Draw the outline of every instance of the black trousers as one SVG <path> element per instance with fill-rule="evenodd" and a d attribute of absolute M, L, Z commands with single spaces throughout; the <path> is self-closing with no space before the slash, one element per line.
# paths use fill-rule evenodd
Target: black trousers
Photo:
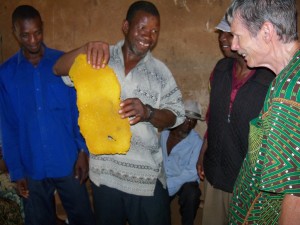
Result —
<path fill-rule="evenodd" d="M 29 198 L 23 199 L 24 203 L 25 217 L 25 225 L 51 225 L 56 224 L 56 216 L 54 198 L 54 193 L 56 189 L 57 191 L 67 215 L 70 225 L 95 225 L 94 217 L 91 206 L 86 186 L 85 184 L 80 184 L 79 180 L 75 178 L 73 173 L 68 176 L 59 178 L 48 178 L 41 180 L 36 180 L 28 179 Z"/>
<path fill-rule="evenodd" d="M 154 193 L 154 196 L 140 196 L 126 193 L 113 188 L 108 187 L 104 185 L 97 186 L 92 182 L 92 186 L 94 201 L 94 207 L 97 225 L 126 225 L 126 221 L 130 225 L 170 225 L 170 209 L 168 191 L 164 189 L 161 183 L 157 181 Z"/>
<path fill-rule="evenodd" d="M 201 191 L 199 187 L 199 183 L 197 181 L 193 182 L 189 182 L 184 184 L 176 194 L 171 197 L 170 198 L 171 202 L 177 195 L 178 197 L 178 203 L 180 207 L 181 220 L 181 224 L 184 225 L 193 225 L 194 223 L 194 219 L 195 219 L 200 202 Z"/>

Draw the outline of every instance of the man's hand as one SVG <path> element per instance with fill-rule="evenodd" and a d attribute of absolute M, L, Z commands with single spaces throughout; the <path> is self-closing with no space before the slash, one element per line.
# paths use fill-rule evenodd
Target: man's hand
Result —
<path fill-rule="evenodd" d="M 129 98 L 123 101 L 122 101 L 120 105 L 121 109 L 119 110 L 119 114 L 120 114 L 122 118 L 130 118 L 130 124 L 133 125 L 141 121 L 143 121 L 147 119 L 148 117 L 148 110 L 146 106 L 137 98 Z"/>
<path fill-rule="evenodd" d="M 97 41 L 93 41 L 95 42 L 88 42 L 85 46 L 87 57 L 87 62 L 92 65 L 92 67 L 97 69 L 104 68 L 107 64 L 109 60 L 110 55 L 109 52 L 109 44 L 105 42 Z"/>
<path fill-rule="evenodd" d="M 196 166 L 197 172 L 200 179 L 201 180 L 203 181 L 205 179 L 205 175 L 204 171 L 203 162 L 204 156 L 207 149 L 207 141 L 206 137 L 203 141 L 203 142 L 200 152 Z"/>
<path fill-rule="evenodd" d="M 28 198 L 29 196 L 29 191 L 28 189 L 27 180 L 23 178 L 24 179 L 21 179 L 17 181 L 16 182 L 17 189 L 17 193 L 21 196 L 25 198 Z"/>
<path fill-rule="evenodd" d="M 80 184 L 84 183 L 87 179 L 89 170 L 89 161 L 87 153 L 83 152 L 85 151 L 80 151 L 78 155 L 78 158 L 75 167 L 75 178 L 80 180 Z"/>
<path fill-rule="evenodd" d="M 205 179 L 205 175 L 203 167 L 203 157 L 201 157 L 201 153 L 198 159 L 197 166 L 196 164 L 197 168 L 197 172 L 200 179 L 201 180 L 203 181 Z"/>
<path fill-rule="evenodd" d="M 53 73 L 59 76 L 61 76 L 68 75 L 71 67 L 74 62 L 75 58 L 80 54 L 86 54 L 87 56 L 87 62 L 92 65 L 92 67 L 97 69 L 104 68 L 108 63 L 110 56 L 109 47 L 108 43 L 107 43 L 99 41 L 95 42 L 89 42 L 86 44 L 78 48 L 64 54 L 58 59 L 53 67 Z"/>

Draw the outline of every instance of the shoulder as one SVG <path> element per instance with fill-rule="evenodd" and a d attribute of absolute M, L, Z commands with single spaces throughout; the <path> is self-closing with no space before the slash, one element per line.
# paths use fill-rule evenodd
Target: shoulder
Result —
<path fill-rule="evenodd" d="M 193 129 L 192 129 L 189 135 L 190 137 L 198 141 L 202 142 L 202 140 L 198 132 Z"/>
<path fill-rule="evenodd" d="M 221 59 L 216 63 L 215 70 L 223 71 L 232 70 L 234 63 L 235 59 L 231 58 L 228 58 L 226 57 Z"/>
<path fill-rule="evenodd" d="M 166 143 L 169 135 L 170 130 L 167 129 L 163 130 L 160 134 L 160 139 L 159 137 L 160 141 L 161 144 Z"/>
<path fill-rule="evenodd" d="M 113 45 L 109 45 L 110 56 L 111 58 L 118 57 L 122 54 L 122 47 L 124 43 L 124 40 L 122 40 Z"/>
<path fill-rule="evenodd" d="M 117 49 L 121 49 L 117 47 L 119 46 L 117 44 L 115 45 L 109 45 L 109 50 L 111 55 L 114 54 Z"/>
<path fill-rule="evenodd" d="M 254 81 L 260 84 L 265 86 L 269 86 L 272 81 L 274 80 L 275 76 L 275 74 L 270 70 L 266 68 L 257 68 L 255 74 L 254 72 L 254 77 L 253 81 Z"/>
<path fill-rule="evenodd" d="M 230 82 L 231 82 L 232 77 L 232 73 L 235 60 L 236 59 L 224 57 L 226 58 L 224 58 L 220 59 L 216 64 L 210 78 L 211 84 L 215 83 L 219 83 L 224 81 L 224 79 Z M 224 76 L 225 75 L 227 76 Z"/>
<path fill-rule="evenodd" d="M 65 53 L 64 52 L 59 50 L 46 47 L 45 48 L 45 57 L 56 60 L 61 56 Z"/>
<path fill-rule="evenodd" d="M 168 77 L 173 77 L 173 76 L 170 70 L 165 63 L 160 60 L 156 58 L 149 52 L 146 59 L 145 60 L 145 65 L 148 70 L 154 73 L 163 77 L 165 76 Z"/>
<path fill-rule="evenodd" d="M 9 58 L 4 62 L 0 65 L 0 69 L 3 69 L 14 65 L 17 64 L 18 57 L 18 53 L 15 54 Z"/>
<path fill-rule="evenodd" d="M 169 70 L 169 69 L 165 63 L 155 57 L 151 54 L 149 56 L 149 61 L 151 62 L 156 66 L 160 68 L 163 68 Z"/>
<path fill-rule="evenodd" d="M 169 135 L 170 130 L 166 129 L 162 131 L 160 135 L 162 136 L 160 137 L 165 137 Z"/>
<path fill-rule="evenodd" d="M 1 76 L 8 73 L 9 72 L 16 68 L 18 63 L 18 55 L 17 53 L 11 57 L 4 62 L 4 63 L 0 65 L 0 76 Z"/>

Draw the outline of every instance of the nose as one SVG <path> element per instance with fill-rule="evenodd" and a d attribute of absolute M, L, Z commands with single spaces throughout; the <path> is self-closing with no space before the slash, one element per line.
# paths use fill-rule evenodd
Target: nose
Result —
<path fill-rule="evenodd" d="M 236 51 L 239 49 L 239 45 L 238 40 L 236 36 L 233 36 L 231 47 L 231 50 Z"/>
<path fill-rule="evenodd" d="M 145 38 L 150 39 L 151 37 L 151 31 L 148 29 L 143 29 L 142 32 L 142 36 Z"/>
<path fill-rule="evenodd" d="M 37 37 L 33 34 L 31 34 L 29 38 L 30 43 L 35 43 L 37 41 Z"/>

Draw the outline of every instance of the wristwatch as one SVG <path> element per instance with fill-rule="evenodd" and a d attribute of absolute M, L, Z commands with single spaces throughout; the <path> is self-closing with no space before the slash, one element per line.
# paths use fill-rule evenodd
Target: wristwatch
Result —
<path fill-rule="evenodd" d="M 155 111 L 155 110 L 151 105 L 147 104 L 146 105 L 147 110 L 148 114 L 147 112 L 147 118 L 145 120 L 146 122 L 150 122 L 154 115 Z"/>

